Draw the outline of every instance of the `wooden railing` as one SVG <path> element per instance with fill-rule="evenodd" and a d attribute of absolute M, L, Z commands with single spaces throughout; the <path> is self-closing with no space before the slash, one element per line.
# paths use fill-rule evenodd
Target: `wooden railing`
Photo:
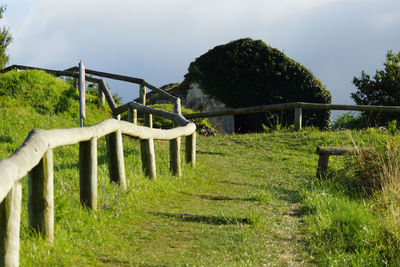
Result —
<path fill-rule="evenodd" d="M 294 125 L 296 130 L 300 130 L 302 123 L 302 109 L 323 110 L 342 110 L 363 111 L 386 112 L 400 112 L 400 106 L 356 105 L 330 104 L 315 103 L 297 102 L 287 103 L 275 104 L 259 106 L 230 109 L 206 112 L 194 113 L 188 114 L 184 114 L 185 118 L 189 119 L 202 118 L 216 117 L 230 115 L 244 114 L 248 114 L 271 111 L 280 111 L 285 110 L 294 109 L 295 114 L 294 119 Z"/>
<path fill-rule="evenodd" d="M 44 130 L 38 129 L 31 131 L 22 146 L 6 159 L 0 161 L 0 228 L 1 232 L 0 243 L 0 266 L 19 266 L 19 237 L 22 191 L 22 187 L 19 180 L 28 174 L 28 186 L 29 193 L 28 204 L 29 224 L 31 228 L 39 233 L 51 243 L 54 239 L 53 152 L 54 148 L 79 143 L 80 197 L 81 204 L 90 209 L 97 209 L 97 140 L 105 135 L 110 181 L 118 184 L 122 189 L 126 189 L 126 182 L 122 138 L 122 134 L 140 139 L 142 166 L 144 173 L 151 178 L 156 178 L 156 170 L 154 148 L 154 140 L 170 140 L 170 168 L 173 175 L 181 176 L 180 137 L 186 137 L 185 161 L 195 167 L 196 159 L 196 126 L 181 115 L 180 99 L 173 96 L 157 88 L 165 96 L 174 101 L 174 113 L 158 110 L 145 106 L 146 100 L 146 91 L 145 87 L 150 85 L 143 80 L 119 75 L 113 75 L 119 79 L 127 79 L 131 82 L 140 84 L 140 90 L 141 104 L 133 101 L 118 108 L 104 80 L 86 76 L 87 80 L 98 83 L 101 91 L 108 103 L 113 113 L 114 119 L 108 119 L 93 126 L 81 128 Z M 166 130 L 162 129 L 152 129 L 152 115 L 159 116 L 172 120 L 174 128 Z M 59 76 L 79 77 L 77 73 L 69 71 L 58 71 L 41 69 Z M 145 114 L 145 126 L 137 126 L 137 109 Z M 129 122 L 119 120 L 121 114 L 128 111 Z M 40 69 L 25 66 L 12 66 L 7 69 Z M 111 74 L 86 70 L 87 73 L 107 75 Z"/>

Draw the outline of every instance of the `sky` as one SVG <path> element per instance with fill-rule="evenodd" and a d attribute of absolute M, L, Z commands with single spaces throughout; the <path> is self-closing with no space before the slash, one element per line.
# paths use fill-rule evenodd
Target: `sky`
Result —
<path fill-rule="evenodd" d="M 261 39 L 270 46 L 278 49 L 313 72 L 322 82 L 332 94 L 332 104 L 353 104 L 350 94 L 356 90 L 352 82 L 354 76 L 360 77 L 362 69 L 373 76 L 377 69 L 382 69 L 387 50 L 400 51 L 400 0 L 176 0 L 109 0 L 2 0 L 7 9 L 0 24 L 8 28 L 14 39 L 8 49 L 10 60 L 8 65 L 16 64 L 61 70 L 77 65 L 82 58 L 87 68 L 141 78 L 156 86 L 182 81 L 190 63 L 214 47 L 241 38 Z M 111 90 L 122 96 L 124 103 L 138 96 L 138 86 L 119 82 L 110 82 Z"/>

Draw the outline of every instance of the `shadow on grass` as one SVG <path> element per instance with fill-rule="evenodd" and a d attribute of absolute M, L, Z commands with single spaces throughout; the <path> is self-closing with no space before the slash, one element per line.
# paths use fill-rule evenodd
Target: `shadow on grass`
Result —
<path fill-rule="evenodd" d="M 182 194 L 190 196 L 198 197 L 203 199 L 217 201 L 244 201 L 255 202 L 259 200 L 256 197 L 244 198 L 237 197 L 223 196 L 210 195 L 198 194 L 194 194 L 186 193 L 182 192 Z"/>
<path fill-rule="evenodd" d="M 252 187 L 256 189 L 267 190 L 271 188 L 264 185 L 257 185 L 249 183 L 243 182 L 236 182 L 227 180 L 223 180 L 218 183 L 220 183 L 234 185 L 241 186 L 245 186 Z"/>
<path fill-rule="evenodd" d="M 277 199 L 290 203 L 296 203 L 300 202 L 300 195 L 298 191 L 296 190 L 292 190 L 279 187 L 272 187 L 273 190 L 278 194 Z"/>
<path fill-rule="evenodd" d="M 216 152 L 202 151 L 196 151 L 197 154 L 202 154 L 213 155 L 217 155 L 224 156 L 225 154 L 220 152 Z"/>
<path fill-rule="evenodd" d="M 111 257 L 107 257 L 105 256 L 97 259 L 100 261 L 106 264 L 110 264 L 113 266 L 136 266 L 155 267 L 165 267 L 168 265 L 154 264 L 142 262 L 140 262 L 125 260 L 121 260 L 117 258 Z"/>
<path fill-rule="evenodd" d="M 300 196 L 299 191 L 295 190 L 286 189 L 281 187 L 271 186 L 268 187 L 264 185 L 257 185 L 249 183 L 240 182 L 236 182 L 224 180 L 224 181 L 219 182 L 222 183 L 235 185 L 242 186 L 247 186 L 252 187 L 256 189 L 268 190 L 273 193 L 277 195 L 276 199 L 284 201 L 290 203 L 296 203 L 300 202 Z"/>
<path fill-rule="evenodd" d="M 163 212 L 151 212 L 152 215 L 160 216 L 174 219 L 185 222 L 193 222 L 209 224 L 214 225 L 241 225 L 245 224 L 248 225 L 252 225 L 255 223 L 252 219 L 248 218 L 233 217 L 227 216 L 200 215 L 186 214 L 182 214 Z"/>

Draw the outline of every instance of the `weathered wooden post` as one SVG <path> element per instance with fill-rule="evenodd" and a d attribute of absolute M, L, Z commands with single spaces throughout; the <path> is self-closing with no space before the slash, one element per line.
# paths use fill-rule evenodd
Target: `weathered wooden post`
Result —
<path fill-rule="evenodd" d="M 106 142 L 107 156 L 108 164 L 109 168 L 110 182 L 117 183 L 119 184 L 122 190 L 126 190 L 126 182 L 124 162 L 123 148 L 122 139 L 122 134 L 120 130 L 112 133 L 106 136 Z"/>
<path fill-rule="evenodd" d="M 186 162 L 192 165 L 192 167 L 195 167 L 196 163 L 196 132 L 194 132 L 194 133 L 188 136 L 186 136 L 185 141 L 185 156 Z"/>
<path fill-rule="evenodd" d="M 44 155 L 39 164 L 30 171 L 28 175 L 28 185 L 29 189 L 28 205 L 29 223 L 31 228 L 37 232 L 43 235 L 45 239 L 47 239 L 49 243 L 52 243 L 54 239 L 54 200 L 53 185 L 54 181 L 53 172 L 53 150 L 49 149 Z"/>
<path fill-rule="evenodd" d="M 317 178 L 325 178 L 326 176 L 329 160 L 329 154 L 320 154 L 319 157 L 317 171 L 317 175 L 316 173 Z"/>
<path fill-rule="evenodd" d="M 156 174 L 156 168 L 155 157 L 154 146 L 154 142 L 153 138 L 152 138 L 145 140 L 141 140 L 141 147 L 142 167 L 143 171 L 145 175 L 152 179 L 156 179 L 157 175 Z"/>
<path fill-rule="evenodd" d="M 144 85 L 140 85 L 139 95 L 140 103 L 140 104 L 145 105 L 146 105 L 146 87 Z M 153 126 L 152 119 L 152 115 L 150 114 L 145 113 L 144 116 L 144 125 L 149 127 L 152 128 Z"/>
<path fill-rule="evenodd" d="M 79 157 L 80 179 L 80 201 L 83 206 L 93 210 L 97 210 L 97 138 L 93 137 L 91 140 L 79 143 Z"/>
<path fill-rule="evenodd" d="M 301 130 L 302 120 L 302 108 L 295 108 L 295 120 L 294 122 L 295 130 Z"/>
<path fill-rule="evenodd" d="M 181 176 L 181 152 L 180 154 L 181 139 L 182 138 L 178 137 L 175 139 L 170 140 L 169 144 L 170 154 L 170 169 L 173 174 L 179 177 Z M 174 113 L 181 115 L 181 103 L 179 98 L 178 97 L 176 101 L 174 104 Z M 175 121 L 174 123 L 173 121 L 173 128 L 176 124 Z"/>
<path fill-rule="evenodd" d="M 20 217 L 21 211 L 22 189 L 22 185 L 17 182 L 0 205 L 0 266 L 19 266 L 19 256 L 20 234 Z"/>
<path fill-rule="evenodd" d="M 100 85 L 98 85 L 98 96 L 101 103 L 103 106 L 105 103 L 105 95 L 103 91 L 101 89 Z"/>
<path fill-rule="evenodd" d="M 156 168 L 154 148 L 154 141 L 151 137 L 150 139 L 140 141 L 141 152 L 142 166 L 143 171 L 145 175 L 152 179 L 156 179 Z M 146 88 L 144 85 L 140 85 L 140 90 L 139 95 L 140 101 L 142 105 L 146 105 Z M 152 118 L 151 114 L 145 114 L 144 117 L 144 125 L 149 127 L 152 128 Z"/>
<path fill-rule="evenodd" d="M 129 107 L 128 110 L 128 112 L 127 121 L 132 123 L 136 125 L 137 123 L 137 110 L 133 108 Z"/>

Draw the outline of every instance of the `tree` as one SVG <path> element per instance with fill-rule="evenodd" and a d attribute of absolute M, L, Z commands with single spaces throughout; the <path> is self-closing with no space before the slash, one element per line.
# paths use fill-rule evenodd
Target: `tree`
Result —
<path fill-rule="evenodd" d="M 398 106 L 400 105 L 400 52 L 394 53 L 390 49 L 386 56 L 386 61 L 384 64 L 384 70 L 377 70 L 373 78 L 372 78 L 362 70 L 361 78 L 353 77 L 353 84 L 358 88 L 356 92 L 351 94 L 351 96 L 358 105 L 375 105 Z M 398 113 L 364 112 L 362 116 L 366 117 L 370 123 L 377 126 L 381 125 L 385 125 L 390 121 L 395 120 L 400 121 L 400 114 Z"/>
<path fill-rule="evenodd" d="M 0 68 L 4 68 L 4 67 L 8 62 L 9 58 L 7 54 L 6 53 L 7 46 L 9 45 L 12 40 L 11 34 L 10 34 L 8 29 L 4 26 L 1 28 L 0 29 Z M 4 13 L 6 9 L 5 6 L 1 6 L 0 9 L 0 19 L 4 18 L 3 17 L 3 13 Z"/>

